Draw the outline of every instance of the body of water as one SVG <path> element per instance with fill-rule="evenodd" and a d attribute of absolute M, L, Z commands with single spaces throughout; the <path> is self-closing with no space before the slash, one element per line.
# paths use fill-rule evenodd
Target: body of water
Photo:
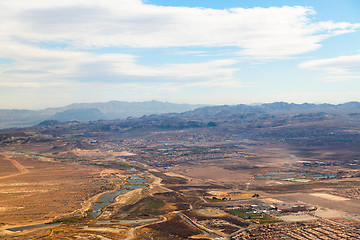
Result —
<path fill-rule="evenodd" d="M 26 230 L 37 229 L 35 228 L 49 227 L 59 225 L 62 223 L 45 223 L 43 224 L 37 224 L 24 226 L 20 227 L 10 228 L 6 229 L 6 230 L 14 232 L 22 231 Z"/>
<path fill-rule="evenodd" d="M 285 178 L 295 178 L 299 176 L 309 176 L 314 178 L 318 180 L 324 179 L 328 179 L 336 177 L 338 175 L 335 173 L 317 173 L 299 172 L 270 172 L 263 176 L 256 176 L 256 179 L 271 180 L 281 180 Z"/>
<path fill-rule="evenodd" d="M 147 189 L 148 185 L 143 184 L 148 180 L 139 176 L 131 176 L 127 182 L 126 184 L 122 185 L 121 189 L 113 192 L 104 194 L 100 196 L 98 200 L 94 205 L 90 218 L 94 218 L 98 217 L 101 213 L 101 210 L 108 205 L 109 205 L 113 202 L 116 197 L 120 195 L 133 190 L 136 189 L 142 188 Z M 38 228 L 55 226 L 58 225 L 63 224 L 60 222 L 58 223 L 51 223 L 37 224 L 18 227 L 11 228 L 5 229 L 13 232 L 17 232 L 21 231 L 34 229 Z"/>
<path fill-rule="evenodd" d="M 106 193 L 100 196 L 97 202 L 94 203 L 94 205 L 90 218 L 95 218 L 99 216 L 100 215 L 103 208 L 113 203 L 114 199 L 118 196 L 122 194 L 126 193 L 135 189 L 143 188 L 146 189 L 148 188 L 148 185 L 143 184 L 148 180 L 139 176 L 131 176 L 127 182 L 127 183 L 121 186 L 121 189 L 110 193 Z"/>

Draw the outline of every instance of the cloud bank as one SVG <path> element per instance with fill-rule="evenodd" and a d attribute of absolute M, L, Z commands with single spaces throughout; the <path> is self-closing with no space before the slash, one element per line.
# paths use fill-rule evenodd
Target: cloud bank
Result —
<path fill-rule="evenodd" d="M 239 54 L 260 57 L 284 57 L 315 50 L 321 41 L 331 36 L 351 32 L 360 25 L 343 22 L 316 22 L 311 17 L 316 14 L 312 8 L 299 6 L 289 7 L 251 8 L 253 9 L 236 8 L 220 10 L 201 8 L 177 7 L 165 7 L 146 4 L 138 0 L 97 1 L 89 0 L 62 1 L 58 3 L 54 1 L 38 0 L 35 4 L 22 0 L 9 0 L 2 3 L 3 15 L 6 31 L 2 31 L 3 38 L 22 40 L 26 42 L 60 42 L 79 49 L 114 46 L 121 47 L 148 48 L 157 48 L 195 46 L 213 47 L 218 46 L 234 46 L 239 48 Z"/>
<path fill-rule="evenodd" d="M 341 56 L 333 58 L 321 59 L 313 60 L 304 62 L 299 65 L 302 68 L 313 69 L 330 71 L 328 72 L 333 73 L 360 73 L 360 54 L 356 54 L 358 55 L 345 56 Z"/>

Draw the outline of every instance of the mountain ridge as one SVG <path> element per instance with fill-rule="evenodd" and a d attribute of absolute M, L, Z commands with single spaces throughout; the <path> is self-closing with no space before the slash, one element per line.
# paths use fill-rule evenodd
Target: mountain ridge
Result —
<path fill-rule="evenodd" d="M 321 104 L 307 103 L 299 104 L 283 102 L 266 103 L 259 105 L 248 105 L 244 104 L 230 105 L 211 106 L 184 104 L 178 104 L 166 102 L 153 101 L 135 102 L 116 101 L 89 103 L 75 103 L 59 108 L 49 108 L 37 111 L 31 110 L 0 110 L 0 128 L 19 127 L 23 127 L 35 125 L 47 120 L 55 120 L 64 122 L 69 121 L 77 121 L 82 122 L 102 120 L 109 120 L 144 117 L 141 120 L 159 121 L 159 119 L 167 119 L 169 120 L 182 118 L 191 121 L 195 120 L 204 122 L 209 121 L 223 120 L 230 121 L 250 121 L 254 122 L 260 119 L 272 119 L 276 117 L 282 116 L 289 121 L 293 119 L 324 119 L 338 115 L 348 115 L 354 117 L 360 114 L 360 103 L 354 101 L 336 105 L 325 103 Z"/>
<path fill-rule="evenodd" d="M 119 101 L 113 100 L 106 102 L 84 103 L 75 103 L 62 107 L 52 108 L 48 108 L 40 110 L 12 109 L 0 109 L 0 128 L 23 127 L 32 126 L 46 120 L 51 120 L 70 121 L 74 120 L 81 121 L 87 121 L 119 119 L 124 119 L 128 117 L 140 117 L 144 115 L 155 114 L 159 114 L 173 112 L 183 112 L 203 106 L 205 105 L 182 104 L 156 101 L 133 102 Z"/>

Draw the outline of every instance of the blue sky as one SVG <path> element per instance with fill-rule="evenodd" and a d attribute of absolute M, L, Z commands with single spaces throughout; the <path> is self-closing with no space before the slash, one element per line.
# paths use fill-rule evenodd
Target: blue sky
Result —
<path fill-rule="evenodd" d="M 291 1 L 241 0 L 216 1 L 208 0 L 64 0 L 60 2 L 44 0 L 33 1 L 17 0 L 1 0 L 0 5 L 0 99 L 0 108 L 36 109 L 66 105 L 75 102 L 100 102 L 113 100 L 134 101 L 156 100 L 180 103 L 231 104 L 285 101 L 289 102 L 340 103 L 351 101 L 360 101 L 360 13 L 360 1 L 333 0 L 325 1 L 295 0 Z"/>

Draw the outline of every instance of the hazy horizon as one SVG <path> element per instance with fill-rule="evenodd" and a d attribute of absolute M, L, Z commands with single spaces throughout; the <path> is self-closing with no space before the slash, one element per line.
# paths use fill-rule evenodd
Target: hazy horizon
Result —
<path fill-rule="evenodd" d="M 185 104 L 192 105 L 215 106 L 220 106 L 227 105 L 231 106 L 244 104 L 245 105 L 253 106 L 265 104 L 269 104 L 282 102 L 290 104 L 314 104 L 318 105 L 325 104 L 339 105 L 344 104 L 351 102 L 360 102 L 358 101 L 350 101 L 337 103 L 321 102 L 288 102 L 284 101 L 268 102 L 246 103 L 223 104 L 219 103 L 220 104 L 195 103 L 178 102 L 162 101 L 154 99 L 153 99 L 152 100 L 138 101 L 113 100 L 108 101 L 90 102 L 76 102 L 65 105 L 51 106 L 46 107 L 42 108 L 1 108 L 0 110 L 28 110 L 35 111 L 48 109 L 65 107 L 68 106 L 75 104 L 100 104 L 104 103 L 113 102 L 115 101 L 118 102 L 137 103 L 152 102 L 152 101 L 164 103 L 177 104 L 181 105 L 182 104 L 187 105 Z"/>

